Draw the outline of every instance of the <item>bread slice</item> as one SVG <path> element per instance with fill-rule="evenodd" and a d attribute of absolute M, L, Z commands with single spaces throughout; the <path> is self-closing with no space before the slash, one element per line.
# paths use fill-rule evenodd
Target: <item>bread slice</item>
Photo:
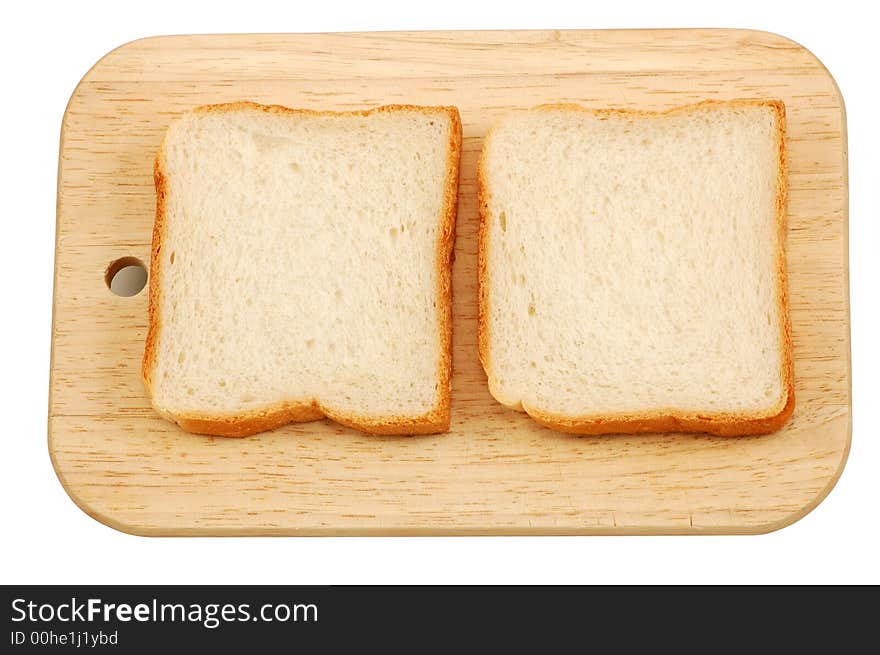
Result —
<path fill-rule="evenodd" d="M 479 351 L 493 397 L 505 405 L 526 412 L 547 427 L 581 434 L 682 431 L 732 435 L 765 433 L 778 429 L 793 412 L 794 398 L 784 250 L 787 183 L 784 148 L 785 112 L 781 101 L 704 102 L 662 113 L 615 110 L 592 110 L 574 106 L 545 106 L 505 116 L 487 135 L 478 169 L 481 223 L 479 257 Z"/>
<path fill-rule="evenodd" d="M 169 128 L 155 164 L 157 211 L 152 245 L 148 332 L 143 362 L 143 378 L 155 409 L 188 431 L 239 437 L 293 422 L 330 418 L 366 432 L 388 434 L 436 433 L 448 430 L 451 362 L 451 255 L 454 238 L 461 130 L 458 111 L 452 107 L 385 106 L 374 110 L 340 113 L 306 111 L 243 102 L 200 107 L 176 120 Z"/>

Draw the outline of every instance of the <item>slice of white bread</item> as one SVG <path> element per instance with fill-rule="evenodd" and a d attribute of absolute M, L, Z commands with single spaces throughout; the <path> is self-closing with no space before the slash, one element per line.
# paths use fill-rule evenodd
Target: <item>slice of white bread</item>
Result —
<path fill-rule="evenodd" d="M 784 145 L 785 111 L 781 101 L 705 102 L 662 113 L 616 110 L 592 110 L 569 105 L 545 106 L 505 116 L 487 135 L 478 169 L 481 220 L 479 258 L 479 351 L 493 397 L 508 407 L 524 411 L 546 426 L 581 434 L 683 431 L 729 435 L 760 434 L 778 429 L 793 412 L 794 400 L 784 247 L 787 184 Z"/>
<path fill-rule="evenodd" d="M 451 255 L 454 238 L 461 131 L 459 113 L 454 107 L 385 106 L 374 110 L 340 113 L 299 110 L 243 102 L 199 107 L 170 125 L 155 163 L 157 202 L 150 271 L 149 325 L 143 362 L 143 377 L 155 410 L 190 432 L 239 437 L 290 423 L 328 418 L 367 432 L 386 434 L 436 433 L 448 430 L 451 365 Z"/>

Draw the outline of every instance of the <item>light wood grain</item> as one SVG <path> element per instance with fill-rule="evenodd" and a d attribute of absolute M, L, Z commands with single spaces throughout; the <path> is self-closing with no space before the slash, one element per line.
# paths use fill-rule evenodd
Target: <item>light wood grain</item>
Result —
<path fill-rule="evenodd" d="M 116 528 L 140 534 L 474 534 L 751 533 L 780 528 L 805 514 L 830 491 L 844 464 L 851 441 L 845 115 L 839 91 L 824 67 L 798 44 L 768 33 L 730 30 L 671 30 L 663 31 L 543 31 L 157 37 L 130 43 L 108 54 L 81 80 L 62 120 L 48 446 L 59 477 L 74 501 L 88 514 Z M 730 439 L 693 435 L 574 437 L 552 432 L 492 401 L 476 355 L 476 161 L 487 126 L 503 113 L 545 102 L 575 102 L 590 106 L 661 109 L 709 98 L 781 98 L 787 105 L 790 182 L 788 250 L 797 404 L 794 418 L 776 435 Z M 147 261 L 155 202 L 151 162 L 169 120 L 194 105 L 240 99 L 319 109 L 350 109 L 390 103 L 451 104 L 460 107 L 464 132 L 454 283 L 454 367 L 451 432 L 444 435 L 411 438 L 367 437 L 327 421 L 296 425 L 242 440 L 190 436 L 153 414 L 138 375 L 146 327 L 146 293 L 128 299 L 112 295 L 102 279 L 109 262 L 127 255 Z"/>

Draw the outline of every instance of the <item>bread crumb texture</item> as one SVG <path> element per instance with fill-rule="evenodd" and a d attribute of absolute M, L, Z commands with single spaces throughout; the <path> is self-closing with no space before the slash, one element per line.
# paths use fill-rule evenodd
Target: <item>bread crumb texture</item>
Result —
<path fill-rule="evenodd" d="M 156 165 L 160 197 L 152 265 L 151 318 L 144 373 L 156 409 L 191 430 L 220 434 L 245 434 L 293 420 L 313 420 L 326 414 L 350 425 L 375 432 L 439 431 L 448 423 L 449 313 L 449 251 L 454 220 L 454 188 L 457 183 L 459 124 L 455 109 L 403 107 L 351 113 L 316 113 L 243 103 L 199 108 L 171 124 Z"/>
<path fill-rule="evenodd" d="M 493 395 L 505 405 L 526 410 L 551 425 L 577 432 L 689 429 L 729 434 L 765 431 L 778 425 L 754 423 L 789 412 L 792 403 L 790 349 L 784 266 L 784 109 L 780 103 L 706 103 L 666 113 L 585 110 L 577 107 L 543 107 L 511 114 L 494 127 L 486 141 L 480 165 L 481 203 L 481 354 Z"/>

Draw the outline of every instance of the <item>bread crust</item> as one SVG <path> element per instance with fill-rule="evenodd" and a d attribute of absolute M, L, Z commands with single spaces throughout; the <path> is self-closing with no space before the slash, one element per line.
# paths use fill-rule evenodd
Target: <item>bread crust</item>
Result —
<path fill-rule="evenodd" d="M 568 416 L 550 413 L 521 401 L 513 405 L 499 401 L 513 409 L 524 411 L 536 421 L 547 427 L 569 433 L 590 435 L 655 432 L 684 432 L 707 433 L 720 436 L 735 436 L 765 434 L 778 430 L 791 416 L 795 407 L 794 381 L 785 248 L 787 229 L 787 200 L 788 188 L 785 137 L 785 105 L 781 100 L 738 99 L 728 101 L 708 100 L 663 111 L 620 109 L 592 109 L 574 104 L 551 104 L 537 106 L 534 110 L 566 110 L 603 115 L 616 115 L 640 117 L 685 113 L 712 106 L 756 106 L 772 108 L 776 115 L 776 137 L 778 157 L 776 205 L 777 244 L 776 248 L 777 300 L 780 313 L 782 396 L 763 413 L 701 412 L 672 408 L 650 412 Z M 478 200 L 480 219 L 478 243 L 478 340 L 480 361 L 487 375 L 491 392 L 494 386 L 488 318 L 489 312 L 489 232 L 491 191 L 486 170 L 487 147 L 495 129 L 494 125 L 486 135 L 477 168 Z"/>
<path fill-rule="evenodd" d="M 142 375 L 145 387 L 156 411 L 188 432 L 218 436 L 241 437 L 276 428 L 289 423 L 315 421 L 326 417 L 346 426 L 372 434 L 395 435 L 433 434 L 449 430 L 452 360 L 452 258 L 455 235 L 461 142 L 461 121 L 457 107 L 446 106 L 385 105 L 373 109 L 341 112 L 294 109 L 276 105 L 264 105 L 248 101 L 198 106 L 191 111 L 220 113 L 243 110 L 252 110 L 284 115 L 331 116 L 365 116 L 375 113 L 404 111 L 421 113 L 428 116 L 445 115 L 450 122 L 443 204 L 436 251 L 438 326 L 441 354 L 437 375 L 439 395 L 437 405 L 425 415 L 415 417 L 398 415 L 377 416 L 359 415 L 325 405 L 316 399 L 287 401 L 252 410 L 227 414 L 176 413 L 157 406 L 153 394 L 153 375 L 156 366 L 158 341 L 161 335 L 161 251 L 165 235 L 167 183 L 163 158 L 164 140 L 154 163 L 154 177 L 157 199 L 151 249 L 148 310 L 149 316 L 142 367 Z"/>

